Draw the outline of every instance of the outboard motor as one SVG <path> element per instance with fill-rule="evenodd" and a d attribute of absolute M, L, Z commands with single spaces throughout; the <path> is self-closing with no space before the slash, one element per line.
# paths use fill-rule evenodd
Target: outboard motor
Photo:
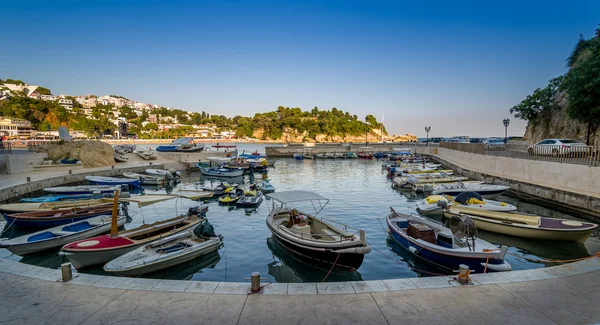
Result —
<path fill-rule="evenodd" d="M 203 206 L 199 207 L 198 206 L 194 207 L 190 207 L 188 210 L 188 216 L 196 215 L 204 217 L 205 216 L 207 211 L 208 211 L 208 206 Z"/>
<path fill-rule="evenodd" d="M 214 227 L 209 223 L 207 222 L 203 222 L 197 226 L 193 231 L 196 236 L 199 237 L 217 237 L 217 236 L 214 231 Z"/>

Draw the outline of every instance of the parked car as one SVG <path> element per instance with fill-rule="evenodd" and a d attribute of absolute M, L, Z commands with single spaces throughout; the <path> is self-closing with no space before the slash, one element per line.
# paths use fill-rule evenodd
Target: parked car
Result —
<path fill-rule="evenodd" d="M 566 155 L 583 155 L 592 153 L 591 148 L 585 144 L 579 141 L 571 139 L 545 139 L 533 145 L 529 146 L 528 151 L 527 151 L 529 155 L 547 155 L 555 157 Z"/>
<path fill-rule="evenodd" d="M 498 138 L 487 138 L 489 139 L 484 139 L 483 142 L 484 143 L 486 148 L 489 149 L 503 149 L 505 148 L 505 144 L 504 139 Z"/>

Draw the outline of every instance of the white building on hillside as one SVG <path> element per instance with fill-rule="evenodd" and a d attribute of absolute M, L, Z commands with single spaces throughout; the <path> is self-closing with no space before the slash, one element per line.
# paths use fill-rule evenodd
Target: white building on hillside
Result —
<path fill-rule="evenodd" d="M 68 110 L 72 110 L 73 108 L 73 101 L 68 99 L 60 99 L 58 103 L 66 109 Z"/>

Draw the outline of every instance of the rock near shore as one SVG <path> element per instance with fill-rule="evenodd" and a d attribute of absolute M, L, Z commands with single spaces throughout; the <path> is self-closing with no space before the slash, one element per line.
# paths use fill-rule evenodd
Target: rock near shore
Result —
<path fill-rule="evenodd" d="M 85 167 L 96 167 L 111 166 L 115 164 L 114 155 L 114 150 L 111 145 L 100 141 L 69 141 L 50 144 L 43 147 L 40 151 L 48 153 L 48 158 L 56 162 L 64 158 L 73 158 L 81 160 L 81 161 Z"/>

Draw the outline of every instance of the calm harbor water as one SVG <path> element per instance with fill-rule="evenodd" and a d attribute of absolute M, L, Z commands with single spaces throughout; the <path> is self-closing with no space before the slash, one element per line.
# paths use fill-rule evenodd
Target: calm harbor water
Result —
<path fill-rule="evenodd" d="M 279 159 L 266 175 L 257 174 L 229 180 L 233 182 L 249 182 L 267 177 L 278 191 L 293 190 L 308 190 L 316 192 L 332 200 L 319 215 L 364 230 L 368 241 L 374 248 L 357 271 L 335 268 L 326 281 L 347 281 L 416 277 L 442 272 L 415 258 L 389 238 L 383 226 L 390 206 L 407 213 L 415 213 L 417 197 L 413 193 L 395 190 L 382 170 L 380 161 L 348 160 L 307 160 Z M 267 199 L 257 209 L 246 209 L 220 205 L 214 198 L 205 202 L 209 208 L 207 216 L 217 232 L 224 236 L 224 245 L 215 253 L 177 267 L 143 277 L 216 281 L 244 281 L 253 271 L 257 271 L 270 282 L 313 282 L 323 280 L 329 270 L 328 265 L 320 266 L 290 254 L 271 239 L 271 234 L 265 223 L 271 201 Z M 600 250 L 600 243 L 597 232 L 584 244 L 527 240 L 480 231 L 478 236 L 493 243 L 510 246 L 508 260 L 515 270 L 537 268 L 554 265 L 546 262 L 533 262 L 540 259 L 569 259 L 587 256 Z M 173 217 L 175 213 L 185 213 L 189 207 L 196 206 L 198 202 L 180 198 L 155 204 L 141 209 L 133 205 L 128 206 L 131 220 L 125 227 L 130 228 L 161 219 Z M 8 257 L 22 262 L 56 268 L 64 259 L 56 255 L 57 251 L 50 251 L 25 257 L 13 256 Z M 543 207 L 500 196 L 499 199 L 515 205 L 523 212 L 553 217 L 574 218 Z M 199 172 L 184 172 L 179 187 L 192 188 L 220 180 L 203 177 Z M 248 151 L 258 150 L 264 153 L 264 145 L 248 145 L 238 146 Z M 3 235 L 10 237 L 25 233 L 18 229 L 11 229 Z M 164 193 L 165 189 L 146 187 L 144 193 Z M 84 271 L 90 273 L 103 274 L 101 267 Z"/>

